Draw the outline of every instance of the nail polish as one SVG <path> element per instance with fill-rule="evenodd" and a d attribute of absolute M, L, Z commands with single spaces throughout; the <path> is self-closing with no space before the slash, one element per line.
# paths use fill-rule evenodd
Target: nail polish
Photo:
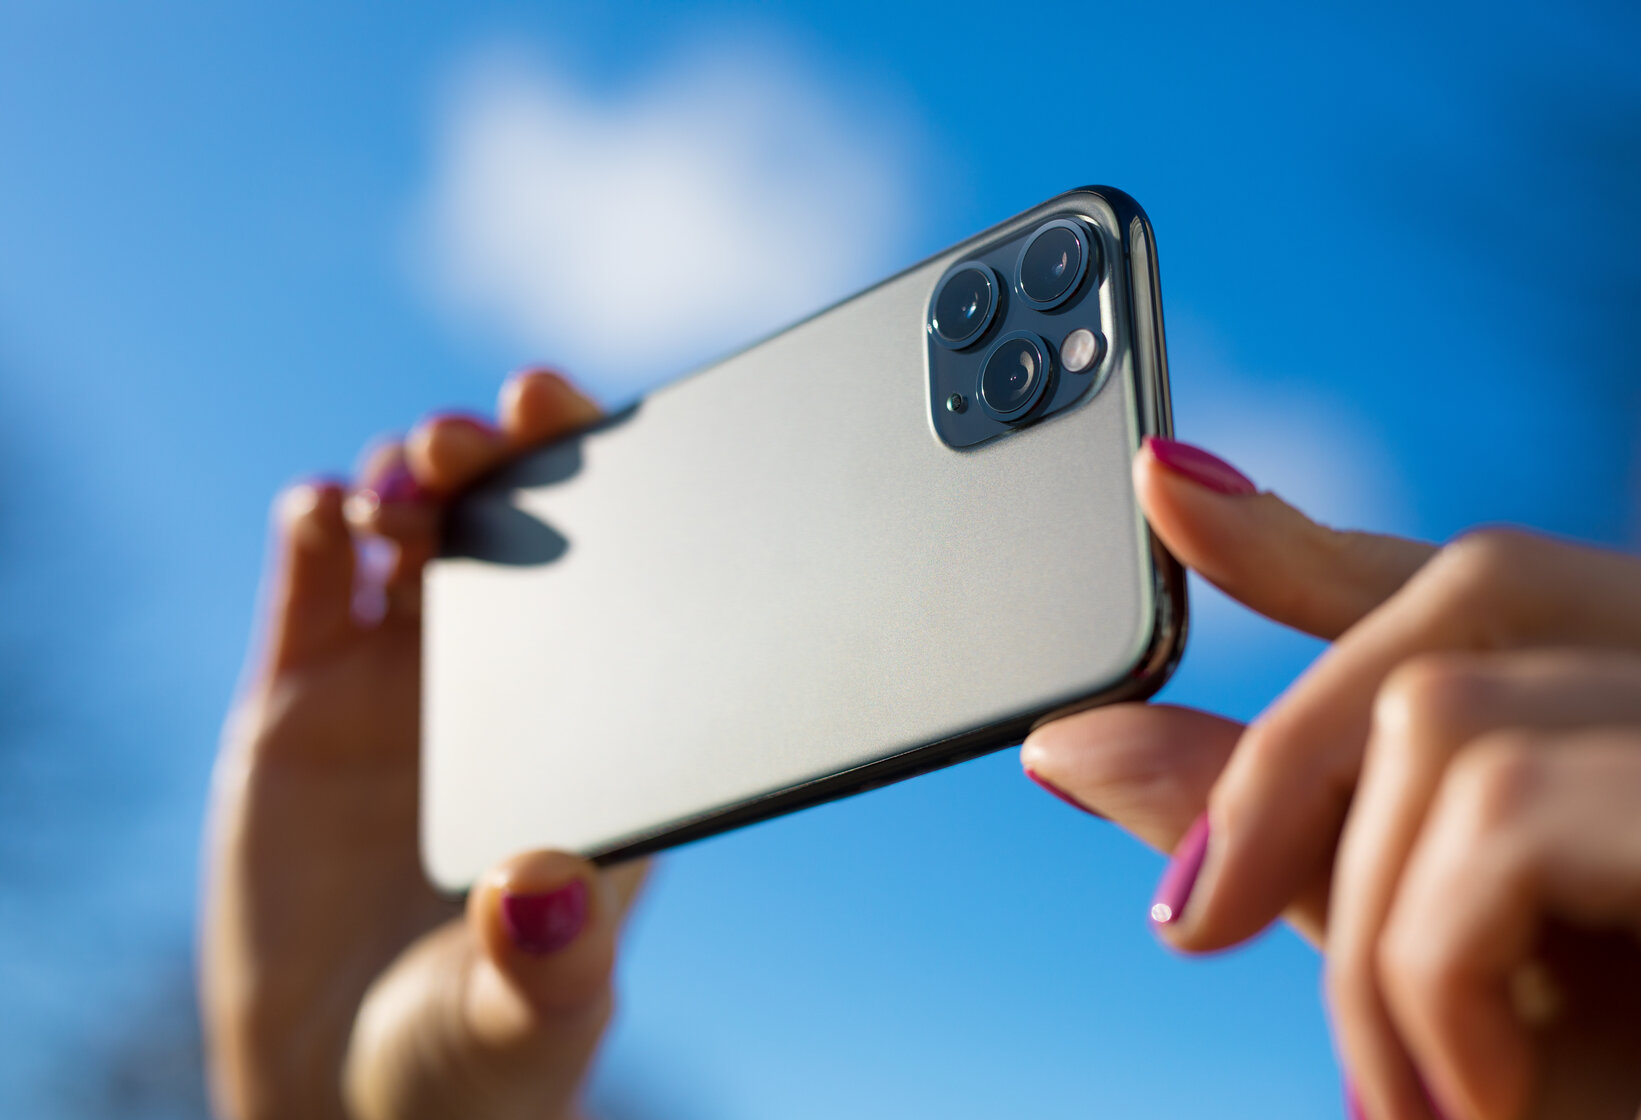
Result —
<path fill-rule="evenodd" d="M 519 948 L 532 955 L 546 955 L 560 950 L 572 943 L 584 927 L 588 911 L 588 894 L 586 882 L 578 879 L 554 891 L 528 894 L 502 893 L 501 914 L 504 927 L 510 938 Z"/>
<path fill-rule="evenodd" d="M 1024 771 L 1028 778 L 1046 792 L 1066 804 L 1082 812 L 1102 820 L 1107 819 L 1103 814 L 1089 808 L 1038 774 L 1027 766 Z"/>
<path fill-rule="evenodd" d="M 395 465 L 370 487 L 382 504 L 415 502 L 421 500 L 426 494 L 406 465 L 401 462 Z"/>
<path fill-rule="evenodd" d="M 1206 853 L 1209 837 L 1208 817 L 1206 813 L 1198 817 L 1177 846 L 1159 883 L 1150 910 L 1151 921 L 1159 925 L 1172 924 L 1178 920 L 1188 901 Z"/>
<path fill-rule="evenodd" d="M 1232 465 L 1212 454 L 1193 445 L 1161 437 L 1146 437 L 1144 445 L 1160 465 L 1176 474 L 1217 493 L 1234 496 L 1257 494 L 1257 486 Z"/>

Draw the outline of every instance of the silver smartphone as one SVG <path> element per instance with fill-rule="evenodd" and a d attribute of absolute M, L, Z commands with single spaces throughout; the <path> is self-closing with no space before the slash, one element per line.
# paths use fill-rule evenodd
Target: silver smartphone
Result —
<path fill-rule="evenodd" d="M 1182 571 L 1150 532 L 1132 494 L 1129 463 L 1144 437 L 1172 431 L 1154 235 L 1142 209 L 1122 191 L 1092 186 L 1059 196 L 653 394 L 588 431 L 530 454 L 474 488 L 449 510 L 442 554 L 426 572 L 422 786 L 423 863 L 436 885 L 459 891 L 492 863 L 524 849 L 559 848 L 614 862 L 924 772 L 1018 742 L 1037 724 L 1083 707 L 1150 696 L 1166 680 L 1182 651 L 1187 615 Z"/>

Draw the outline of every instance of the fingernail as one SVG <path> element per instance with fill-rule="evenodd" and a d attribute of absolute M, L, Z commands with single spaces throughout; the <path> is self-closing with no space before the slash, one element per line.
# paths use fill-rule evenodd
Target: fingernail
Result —
<path fill-rule="evenodd" d="M 401 463 L 396 465 L 371 485 L 358 488 L 349 496 L 346 510 L 349 520 L 364 526 L 378 510 L 389 504 L 407 504 L 420 501 L 427 495 L 406 466 Z"/>
<path fill-rule="evenodd" d="M 502 893 L 501 912 L 504 926 L 509 936 L 520 949 L 535 955 L 545 955 L 561 950 L 573 942 L 585 924 L 588 908 L 588 893 L 586 883 L 579 879 L 551 892 L 527 894 Z"/>
<path fill-rule="evenodd" d="M 1206 853 L 1209 836 L 1208 817 L 1205 813 L 1196 819 L 1176 848 L 1159 883 L 1150 911 L 1151 920 L 1160 925 L 1170 924 L 1178 920 L 1188 901 Z"/>
<path fill-rule="evenodd" d="M 1144 444 L 1160 464 L 1172 472 L 1218 493 L 1235 496 L 1256 494 L 1258 489 L 1254 483 L 1233 466 L 1214 455 L 1193 445 L 1161 437 L 1146 437 Z"/>
<path fill-rule="evenodd" d="M 381 503 L 412 502 L 419 501 L 425 496 L 425 492 L 406 465 L 399 462 L 370 488 Z"/>
<path fill-rule="evenodd" d="M 1047 780 L 1042 777 L 1029 767 L 1025 767 L 1024 772 L 1028 778 L 1046 792 L 1068 805 L 1082 812 L 1100 819 L 1108 819 L 1102 814 L 1089 808 Z"/>

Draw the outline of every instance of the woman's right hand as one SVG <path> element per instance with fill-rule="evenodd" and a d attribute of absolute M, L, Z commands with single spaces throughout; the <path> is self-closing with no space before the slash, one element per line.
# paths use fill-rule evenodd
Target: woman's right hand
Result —
<path fill-rule="evenodd" d="M 421 569 L 435 548 L 441 505 L 454 493 L 510 457 L 596 420 L 599 409 L 555 374 L 527 373 L 502 391 L 497 423 L 452 414 L 427 419 L 406 438 L 376 447 L 352 488 L 328 481 L 295 485 L 279 499 L 264 611 L 238 703 L 227 725 L 213 783 L 201 941 L 202 998 L 208 1070 L 215 1112 L 226 1119 L 379 1120 L 443 1117 L 565 1120 L 578 1114 L 577 1094 L 609 1013 L 609 980 L 618 929 L 644 872 L 638 863 L 603 872 L 562 852 L 523 854 L 490 871 L 460 905 L 431 890 L 420 867 L 417 838 Z"/>
<path fill-rule="evenodd" d="M 1176 853 L 1151 912 L 1164 938 L 1190 952 L 1223 948 L 1255 934 L 1281 911 L 1327 953 L 1328 995 L 1344 1061 L 1359 1093 L 1358 1113 L 1379 1120 L 1495 1120 L 1633 1117 L 1641 1092 L 1641 561 L 1512 531 L 1475 533 L 1444 547 L 1321 527 L 1204 451 L 1154 440 L 1135 461 L 1136 487 L 1152 525 L 1181 559 L 1251 608 L 1333 641 L 1319 660 L 1250 726 L 1179 708 L 1125 705 L 1078 714 L 1040 729 L 1027 742 L 1022 761 L 1037 778 Z"/>

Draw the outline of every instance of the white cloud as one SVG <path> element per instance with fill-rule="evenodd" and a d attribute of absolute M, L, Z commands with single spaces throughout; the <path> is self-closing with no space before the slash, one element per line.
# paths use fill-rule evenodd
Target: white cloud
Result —
<path fill-rule="evenodd" d="M 420 228 L 420 255 L 437 300 L 459 318 L 531 357 L 560 363 L 608 393 L 621 394 L 650 385 L 823 306 L 905 263 L 914 155 L 894 108 L 849 101 L 788 51 L 762 41 L 743 41 L 692 48 L 621 92 L 592 92 L 559 69 L 510 51 L 483 51 L 457 70 L 446 98 L 433 177 Z"/>

